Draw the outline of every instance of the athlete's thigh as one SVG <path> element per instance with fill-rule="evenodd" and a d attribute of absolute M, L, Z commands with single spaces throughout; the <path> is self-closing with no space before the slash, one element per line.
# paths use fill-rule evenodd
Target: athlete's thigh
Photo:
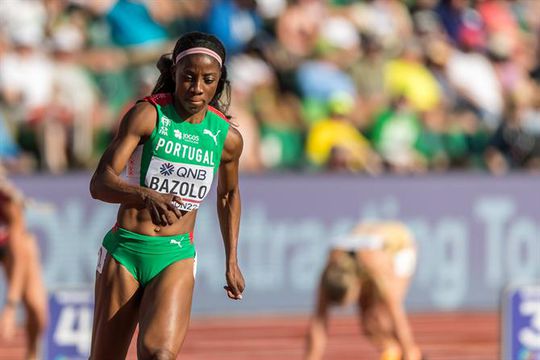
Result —
<path fill-rule="evenodd" d="M 140 309 L 139 322 L 139 337 L 137 343 L 138 355 L 140 359 L 146 359 L 157 354 L 166 354 L 170 357 L 174 358 L 180 350 L 189 324 L 194 283 L 194 259 L 190 258 L 175 262 L 166 268 L 145 287 Z"/>
<path fill-rule="evenodd" d="M 376 255 L 378 259 L 373 259 L 376 266 L 371 268 L 371 278 L 363 283 L 359 302 L 361 313 L 361 319 L 364 326 L 378 329 L 385 332 L 393 332 L 394 326 L 389 306 L 392 303 L 404 306 L 405 297 L 411 280 L 411 276 L 404 276 L 395 270 L 395 260 L 393 254 L 387 253 L 381 253 Z M 383 293 L 380 288 L 383 285 L 387 290 Z"/>
<path fill-rule="evenodd" d="M 369 277 L 370 290 L 364 293 L 369 302 L 385 301 L 403 301 L 406 295 L 414 269 L 414 252 L 412 252 L 413 257 L 407 256 L 402 256 L 402 252 L 396 253 L 384 251 L 375 251 L 365 252 L 360 254 L 361 263 Z M 382 299 L 383 292 L 385 299 Z"/>
<path fill-rule="evenodd" d="M 101 360 L 112 359 L 124 359 L 126 354 L 137 323 L 137 314 L 140 301 L 139 283 L 133 277 L 128 270 L 109 255 L 106 255 L 101 273 L 99 271 L 99 266 L 96 274 L 94 319 L 92 335 L 92 345 L 90 359 Z"/>

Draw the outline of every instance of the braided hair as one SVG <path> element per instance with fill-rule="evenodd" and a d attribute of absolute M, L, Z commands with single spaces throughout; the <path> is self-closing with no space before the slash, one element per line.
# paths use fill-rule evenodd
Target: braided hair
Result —
<path fill-rule="evenodd" d="M 164 93 L 174 93 L 175 87 L 174 76 L 171 71 L 171 67 L 175 64 L 173 60 L 180 52 L 197 47 L 203 47 L 211 50 L 215 52 L 220 56 L 222 61 L 221 74 L 214 97 L 209 104 L 220 111 L 228 118 L 231 116 L 227 114 L 230 103 L 230 83 L 227 77 L 227 70 L 225 65 L 226 57 L 226 52 L 224 46 L 218 38 L 212 35 L 200 32 L 189 32 L 179 38 L 172 53 L 165 54 L 161 56 L 156 65 L 160 72 L 160 75 L 154 88 L 151 94 Z"/>

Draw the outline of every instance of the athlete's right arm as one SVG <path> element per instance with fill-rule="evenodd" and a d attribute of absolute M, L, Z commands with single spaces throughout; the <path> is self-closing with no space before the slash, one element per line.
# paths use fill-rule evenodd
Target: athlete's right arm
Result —
<path fill-rule="evenodd" d="M 304 359 L 307 360 L 318 360 L 323 358 L 324 352 L 326 346 L 327 332 L 328 301 L 322 287 L 322 283 L 319 285 L 317 302 L 315 312 L 311 318 L 306 340 L 306 351 Z"/>
<path fill-rule="evenodd" d="M 181 204 L 181 199 L 171 194 L 162 194 L 142 186 L 130 184 L 123 180 L 120 176 L 136 147 L 144 142 L 153 132 L 156 122 L 157 113 L 155 108 L 147 102 L 139 102 L 123 117 L 117 135 L 102 156 L 90 183 L 90 192 L 93 198 L 112 203 L 120 203 L 143 207 L 147 207 L 154 223 L 160 225 L 172 224 L 175 220 L 182 215 L 173 203 L 175 201 Z"/>
<path fill-rule="evenodd" d="M 411 360 L 421 359 L 421 353 L 418 347 L 415 343 L 410 325 L 408 321 L 407 316 L 403 302 L 403 294 L 395 290 L 396 278 L 393 266 L 393 260 L 388 254 L 383 251 L 377 251 L 365 250 L 357 253 L 364 269 L 374 281 L 378 293 L 382 302 L 386 305 L 393 323 L 395 331 L 395 335 L 404 352 L 404 359 Z"/>

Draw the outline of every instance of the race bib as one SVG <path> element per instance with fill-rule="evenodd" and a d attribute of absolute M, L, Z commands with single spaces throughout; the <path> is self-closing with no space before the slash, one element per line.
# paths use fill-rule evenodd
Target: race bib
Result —
<path fill-rule="evenodd" d="M 178 208 L 183 211 L 191 211 L 199 208 L 200 204 L 210 191 L 213 179 L 213 167 L 204 166 L 166 161 L 153 157 L 150 163 L 145 179 L 145 185 L 149 188 L 157 191 L 161 193 L 175 194 L 182 198 L 183 204 L 177 204 Z"/>

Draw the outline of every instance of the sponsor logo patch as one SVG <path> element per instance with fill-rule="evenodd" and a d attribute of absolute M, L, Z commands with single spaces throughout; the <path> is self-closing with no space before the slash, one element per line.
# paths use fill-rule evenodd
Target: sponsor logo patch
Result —
<path fill-rule="evenodd" d="M 162 163 L 160 167 L 160 174 L 167 176 L 171 175 L 174 171 L 174 167 L 172 164 L 168 163 Z"/>

